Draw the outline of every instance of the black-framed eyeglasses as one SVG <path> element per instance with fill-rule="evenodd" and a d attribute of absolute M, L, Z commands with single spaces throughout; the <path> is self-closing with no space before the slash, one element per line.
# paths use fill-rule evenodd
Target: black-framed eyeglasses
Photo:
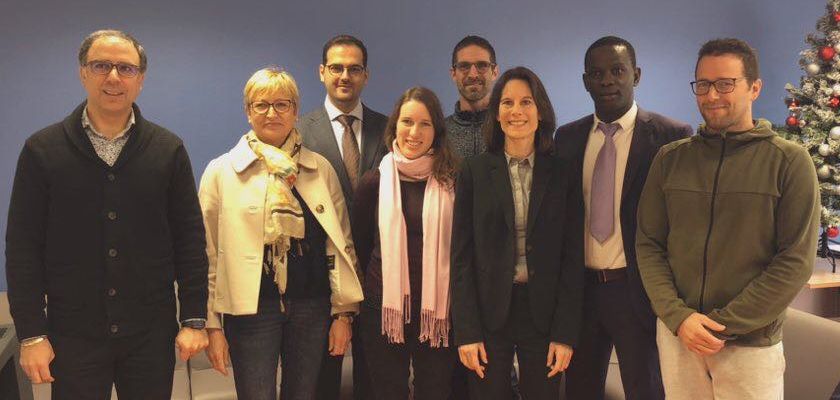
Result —
<path fill-rule="evenodd" d="M 483 61 L 479 61 L 474 63 L 463 61 L 455 63 L 452 67 L 459 72 L 464 73 L 468 73 L 472 68 L 474 66 L 479 74 L 483 74 L 487 72 L 492 68 L 496 66 L 496 64 L 491 62 Z"/>
<path fill-rule="evenodd" d="M 357 77 L 361 75 L 365 71 L 365 67 L 357 64 L 346 66 L 339 64 L 331 64 L 326 66 L 329 73 L 335 76 L 342 76 L 346 69 L 351 77 Z"/>
<path fill-rule="evenodd" d="M 275 113 L 279 114 L 289 112 L 295 104 L 295 102 L 291 100 L 279 100 L 272 103 L 262 101 L 258 102 L 250 103 L 250 107 L 253 112 L 260 114 L 267 114 L 270 108 L 274 109 Z"/>
<path fill-rule="evenodd" d="M 730 93 L 734 91 L 737 81 L 746 78 L 722 78 L 714 81 L 702 80 L 690 82 L 692 90 L 695 95 L 704 95 L 708 94 L 712 86 L 713 86 L 718 93 L 723 94 Z"/>
<path fill-rule="evenodd" d="M 105 75 L 110 74 L 113 69 L 116 68 L 118 75 L 127 78 L 131 78 L 136 76 L 141 72 L 139 66 L 131 64 L 118 62 L 114 63 L 109 61 L 97 60 L 86 62 L 85 66 L 93 73 L 99 75 Z"/>

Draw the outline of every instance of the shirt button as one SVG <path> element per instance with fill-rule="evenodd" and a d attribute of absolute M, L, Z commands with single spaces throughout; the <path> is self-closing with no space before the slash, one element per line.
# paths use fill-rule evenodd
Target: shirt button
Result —
<path fill-rule="evenodd" d="M 110 327 L 110 331 L 112 334 L 116 334 L 119 330 L 119 329 L 118 325 L 114 324 L 113 323 Z"/>
<path fill-rule="evenodd" d="M 108 250 L 108 255 L 111 257 L 116 257 L 118 253 L 117 250 L 112 248 Z"/>
<path fill-rule="evenodd" d="M 117 213 L 114 211 L 109 211 L 107 214 L 107 218 L 110 220 L 116 220 L 117 217 Z"/>
<path fill-rule="evenodd" d="M 324 211 L 324 207 L 322 204 L 318 204 L 315 209 L 317 213 L 323 213 Z"/>
<path fill-rule="evenodd" d="M 112 182 L 115 181 L 116 176 L 112 173 L 108 173 L 107 175 L 107 179 Z"/>
<path fill-rule="evenodd" d="M 110 288 L 107 293 L 108 293 L 108 296 L 112 297 L 116 295 L 116 289 L 112 288 Z"/>

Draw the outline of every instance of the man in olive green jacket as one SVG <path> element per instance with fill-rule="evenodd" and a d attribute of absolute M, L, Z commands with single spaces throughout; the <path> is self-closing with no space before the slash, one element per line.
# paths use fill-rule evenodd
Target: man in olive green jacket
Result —
<path fill-rule="evenodd" d="M 718 39 L 705 43 L 699 53 L 692 88 L 705 123 L 699 127 L 698 135 L 663 146 L 652 164 L 638 209 L 637 256 L 643 282 L 658 319 L 657 334 L 663 380 L 667 399 L 704 399 L 723 398 L 756 399 L 782 398 L 784 359 L 781 341 L 781 328 L 785 310 L 811 275 L 814 263 L 819 222 L 820 202 L 815 168 L 806 150 L 777 136 L 768 121 L 752 118 L 752 102 L 759 96 L 761 85 L 755 51 L 738 39 Z"/>

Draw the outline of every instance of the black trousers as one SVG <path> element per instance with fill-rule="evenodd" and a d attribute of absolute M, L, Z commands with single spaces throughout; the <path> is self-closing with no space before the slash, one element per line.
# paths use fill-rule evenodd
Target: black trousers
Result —
<path fill-rule="evenodd" d="M 653 324 L 643 322 L 634 310 L 626 279 L 604 283 L 588 282 L 585 289 L 584 314 L 580 341 L 575 351 L 566 375 L 566 395 L 569 400 L 600 400 L 604 398 L 605 382 L 611 353 L 614 344 L 618 358 L 622 382 L 627 400 L 660 400 L 664 398 L 654 326 Z"/>
<path fill-rule="evenodd" d="M 560 379 L 562 374 L 558 374 L 551 378 L 546 378 L 550 369 L 546 365 L 549 343 L 548 335 L 539 332 L 534 323 L 531 315 L 527 285 L 514 285 L 508 319 L 504 326 L 497 332 L 484 332 L 484 344 L 488 359 L 486 366 L 484 379 L 479 378 L 473 371 L 469 372 L 469 390 L 472 400 L 510 400 L 512 391 L 511 375 L 514 353 L 518 359 L 519 371 L 519 390 L 524 400 L 557 400 L 560 395 Z"/>
<path fill-rule="evenodd" d="M 419 303 L 412 314 L 411 322 L 404 327 L 404 344 L 391 344 L 381 332 L 381 310 L 362 306 L 361 325 L 361 335 L 365 348 L 373 395 L 372 399 L 383 400 L 409 399 L 408 385 L 409 375 L 409 367 L 413 368 L 414 376 L 413 384 L 414 390 L 413 400 L 446 400 L 449 396 L 456 351 L 453 347 L 431 348 L 427 343 L 419 343 Z"/>
<path fill-rule="evenodd" d="M 175 358 L 175 338 L 178 327 L 174 324 L 170 327 L 158 327 L 141 334 L 120 338 L 93 339 L 63 336 L 52 332 L 49 339 L 56 357 L 50 365 L 52 375 L 55 379 L 51 386 L 53 400 L 105 400 L 110 398 L 113 384 L 120 400 L 162 400 L 171 398 Z"/>
<path fill-rule="evenodd" d="M 354 400 L 371 400 L 373 397 L 370 386 L 370 380 L 365 359 L 365 354 L 360 336 L 359 325 L 359 321 L 354 321 L 352 328 L 352 334 L 351 343 L 352 347 L 353 395 Z M 317 400 L 339 400 L 342 376 L 342 369 L 344 356 L 331 356 L 327 345 L 327 349 L 324 353 L 321 369 L 318 378 L 318 385 L 316 397 Z"/>

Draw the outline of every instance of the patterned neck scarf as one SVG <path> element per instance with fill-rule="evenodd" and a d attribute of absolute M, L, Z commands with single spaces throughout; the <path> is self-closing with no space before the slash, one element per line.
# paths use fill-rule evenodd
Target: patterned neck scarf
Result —
<path fill-rule="evenodd" d="M 287 278 L 287 253 L 290 248 L 290 238 L 304 239 L 305 225 L 301 205 L 292 191 L 297 178 L 301 141 L 299 133 L 294 128 L 280 148 L 262 142 L 252 130 L 246 134 L 246 140 L 259 159 L 264 162 L 269 173 L 267 190 L 264 207 L 264 243 L 271 247 L 272 263 L 274 271 L 274 280 L 277 284 L 281 294 L 286 292 Z"/>

